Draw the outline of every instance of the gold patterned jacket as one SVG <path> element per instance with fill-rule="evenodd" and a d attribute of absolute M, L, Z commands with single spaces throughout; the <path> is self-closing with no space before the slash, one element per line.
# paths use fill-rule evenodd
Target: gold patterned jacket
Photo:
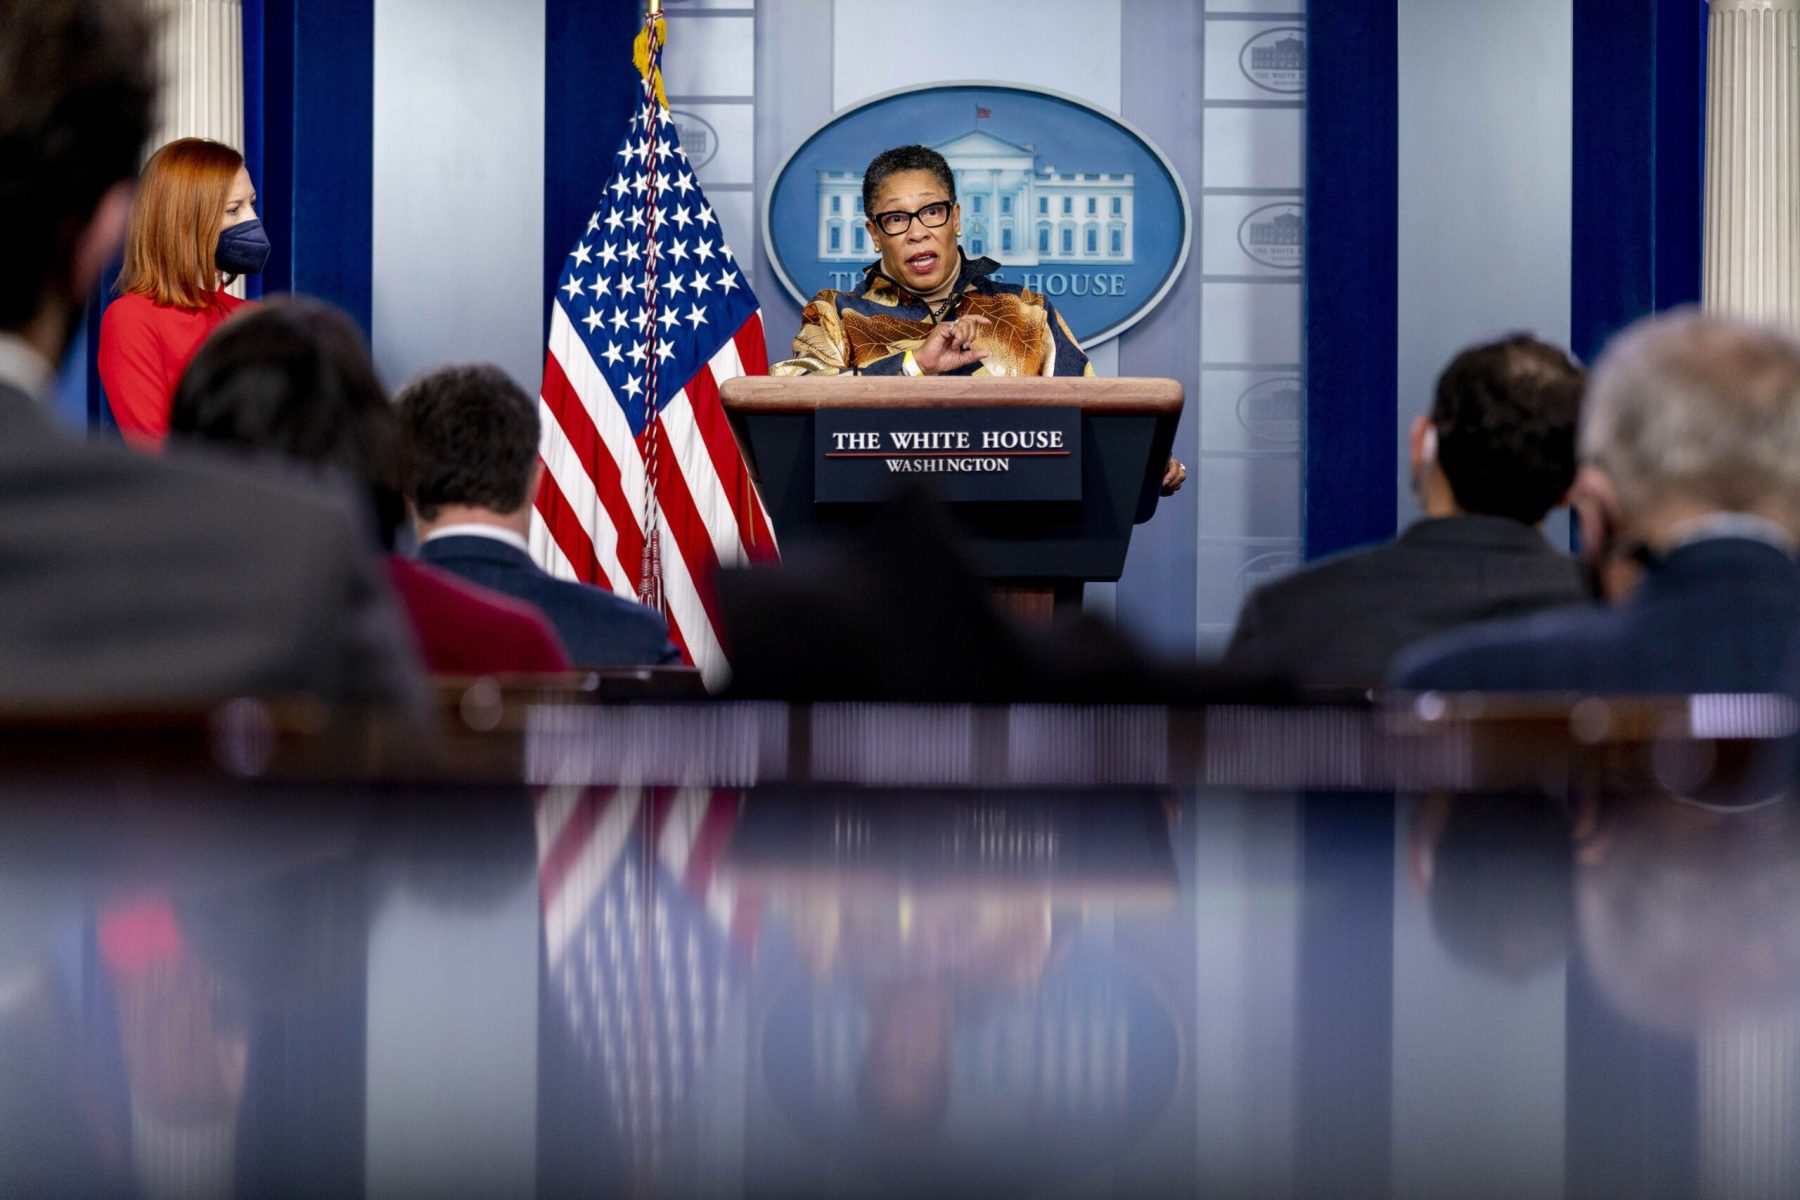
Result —
<path fill-rule="evenodd" d="M 839 374 L 902 375 L 905 352 L 916 349 L 936 322 L 928 304 L 880 271 L 876 263 L 865 269 L 863 285 L 854 291 L 823 290 L 816 294 L 804 309 L 802 326 L 793 343 L 794 357 L 771 366 L 772 375 Z M 989 258 L 964 258 L 955 294 L 960 298 L 938 320 L 978 315 L 989 319 L 972 344 L 988 356 L 951 373 L 959 375 L 1092 376 L 1093 368 L 1050 301 L 1037 292 L 992 278 L 1000 264 Z"/>

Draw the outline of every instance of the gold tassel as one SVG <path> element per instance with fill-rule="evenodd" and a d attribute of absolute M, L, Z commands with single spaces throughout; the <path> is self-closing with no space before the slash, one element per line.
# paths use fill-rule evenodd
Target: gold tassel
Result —
<path fill-rule="evenodd" d="M 637 68 L 643 77 L 649 79 L 651 58 L 650 32 L 653 27 L 658 51 L 666 44 L 666 18 L 659 13 L 660 5 L 653 3 L 652 7 L 653 17 L 640 32 L 634 42 L 633 57 Z M 654 82 L 656 96 L 660 105 L 666 109 L 668 103 L 660 70 L 658 70 Z"/>

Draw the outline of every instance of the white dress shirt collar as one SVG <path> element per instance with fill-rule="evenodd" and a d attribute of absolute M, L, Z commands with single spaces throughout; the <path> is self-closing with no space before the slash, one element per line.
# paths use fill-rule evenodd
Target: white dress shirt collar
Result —
<path fill-rule="evenodd" d="M 463 536 L 483 537 L 503 543 L 529 555 L 530 549 L 527 540 L 512 530 L 485 523 L 464 523 L 442 526 L 433 530 L 421 540 L 425 543 L 448 537 Z"/>
<path fill-rule="evenodd" d="M 1793 540 L 1788 531 L 1775 521 L 1746 513 L 1720 512 L 1682 522 L 1672 528 L 1665 552 L 1702 541 L 1724 538 L 1737 538 L 1762 542 L 1792 554 L 1794 550 Z"/>

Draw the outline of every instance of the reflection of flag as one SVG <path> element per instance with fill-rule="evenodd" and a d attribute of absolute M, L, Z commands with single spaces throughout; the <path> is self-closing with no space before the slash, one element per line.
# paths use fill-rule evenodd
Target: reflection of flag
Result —
<path fill-rule="evenodd" d="M 739 991 L 738 973 L 756 935 L 756 904 L 740 902 L 715 873 L 740 814 L 741 796 L 732 791 L 620 788 L 548 788 L 536 804 L 540 886 L 549 992 L 557 997 L 575 1044 L 602 1084 L 619 1131 L 640 1166 L 660 1166 L 671 1145 L 690 1137 L 721 1031 Z"/>
<path fill-rule="evenodd" d="M 654 846 L 654 858 L 687 893 L 685 903 L 702 907 L 710 923 L 731 940 L 748 948 L 757 932 L 755 906 L 740 906 L 732 888 L 713 877 L 739 816 L 741 798 L 734 792 L 703 789 L 554 787 L 545 791 L 537 805 L 540 881 L 548 962 L 557 969 L 570 945 L 596 917 L 596 901 L 618 878 L 622 863 L 643 863 L 645 845 Z"/>
<path fill-rule="evenodd" d="M 976 112 L 977 119 L 982 119 L 991 118 L 991 109 L 987 107 L 977 107 Z"/>
<path fill-rule="evenodd" d="M 636 596 L 667 615 L 673 639 L 713 685 L 725 676 L 712 578 L 718 568 L 774 557 L 774 537 L 718 400 L 719 383 L 738 375 L 768 372 L 759 308 L 687 161 L 659 87 L 660 18 L 647 55 L 644 100 L 615 154 L 600 203 L 566 261 L 554 299 L 541 402 L 544 483 L 537 497 L 531 538 L 534 557 L 552 573 Z"/>

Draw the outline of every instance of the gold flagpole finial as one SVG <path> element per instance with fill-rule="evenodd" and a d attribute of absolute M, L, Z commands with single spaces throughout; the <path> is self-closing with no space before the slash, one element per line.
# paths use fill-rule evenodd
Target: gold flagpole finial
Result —
<path fill-rule="evenodd" d="M 652 17 L 656 17 L 661 15 L 662 5 L 662 0 L 648 0 L 647 16 Z"/>

